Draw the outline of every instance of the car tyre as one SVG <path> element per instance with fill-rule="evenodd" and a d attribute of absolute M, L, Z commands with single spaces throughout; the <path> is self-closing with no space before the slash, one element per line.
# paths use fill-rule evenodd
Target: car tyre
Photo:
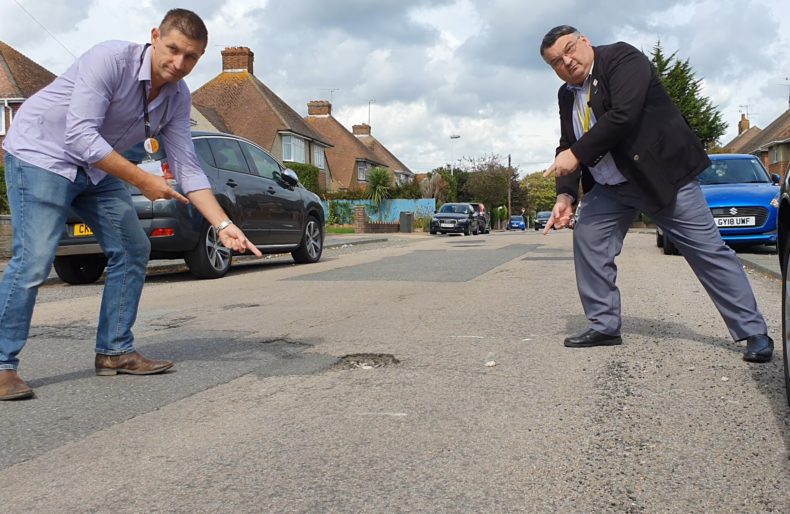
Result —
<path fill-rule="evenodd" d="M 185 262 L 192 274 L 197 277 L 203 279 L 213 279 L 220 278 L 226 275 L 231 266 L 232 254 L 231 250 L 223 245 L 215 228 L 205 220 L 198 243 L 195 248 L 186 253 L 184 257 Z"/>
<path fill-rule="evenodd" d="M 663 240 L 663 253 L 666 255 L 679 255 L 679 252 L 677 248 L 666 233 L 664 233 Z"/>
<path fill-rule="evenodd" d="M 786 391 L 786 398 L 790 406 L 790 364 L 789 360 L 790 348 L 790 338 L 788 338 L 788 331 L 790 328 L 790 298 L 787 296 L 790 295 L 790 288 L 788 288 L 788 264 L 790 260 L 790 249 L 785 248 L 781 263 L 782 277 L 782 302 L 781 306 L 782 312 L 782 330 L 783 362 L 784 376 Z"/>
<path fill-rule="evenodd" d="M 303 264 L 316 263 L 322 255 L 324 238 L 323 237 L 323 229 L 318 219 L 313 216 L 308 216 L 301 242 L 299 247 L 291 253 L 293 258 L 296 263 Z"/>
<path fill-rule="evenodd" d="M 466 226 L 463 230 L 464 237 L 465 236 L 469 236 L 471 233 L 471 229 L 470 225 L 466 225 Z"/>
<path fill-rule="evenodd" d="M 94 283 L 100 278 L 106 267 L 107 263 L 106 255 L 100 254 L 88 255 L 59 256 L 54 259 L 54 268 L 59 278 L 68 284 L 79 285 Z"/>
<path fill-rule="evenodd" d="M 657 229 L 656 232 L 656 246 L 659 248 L 663 248 L 664 244 L 664 237 Z"/>
<path fill-rule="evenodd" d="M 432 235 L 436 235 L 437 233 L 438 232 L 434 230 L 430 230 L 430 234 Z"/>

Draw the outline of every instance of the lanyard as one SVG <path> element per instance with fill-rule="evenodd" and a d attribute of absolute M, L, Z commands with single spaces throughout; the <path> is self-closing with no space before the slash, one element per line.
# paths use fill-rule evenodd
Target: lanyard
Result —
<path fill-rule="evenodd" d="M 153 160 L 153 154 L 157 153 L 159 149 L 159 144 L 156 138 L 152 137 L 149 117 L 146 81 L 141 81 L 141 88 L 143 104 L 143 112 L 145 136 L 144 146 L 149 158 Z M 141 68 L 143 63 L 145 53 L 150 44 L 148 42 L 144 47 L 140 60 Z"/>
<path fill-rule="evenodd" d="M 583 134 L 588 132 L 590 127 L 591 119 L 590 95 L 591 91 L 592 81 L 593 80 L 587 79 L 591 81 L 588 85 L 587 98 L 584 116 L 582 117 L 581 107 L 577 111 L 580 122 L 582 126 Z M 574 92 L 574 102 L 578 107 L 578 93 Z"/>

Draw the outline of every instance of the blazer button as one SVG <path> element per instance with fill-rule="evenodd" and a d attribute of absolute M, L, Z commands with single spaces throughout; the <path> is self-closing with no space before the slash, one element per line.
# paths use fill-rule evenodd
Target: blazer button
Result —
<path fill-rule="evenodd" d="M 634 162 L 639 160 L 639 156 L 640 155 L 636 154 L 633 157 Z"/>

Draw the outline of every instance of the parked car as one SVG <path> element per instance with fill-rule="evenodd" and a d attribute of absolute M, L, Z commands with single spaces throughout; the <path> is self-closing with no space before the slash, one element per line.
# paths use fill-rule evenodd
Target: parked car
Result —
<path fill-rule="evenodd" d="M 483 222 L 480 216 L 469 203 L 445 203 L 435 212 L 431 220 L 429 229 L 430 234 L 461 233 L 468 235 L 472 234 L 476 235 L 480 232 Z"/>
<path fill-rule="evenodd" d="M 711 165 L 698 176 L 703 194 L 717 224 L 723 240 L 729 245 L 755 245 L 760 244 L 777 245 L 777 224 L 781 177 L 776 174 L 769 174 L 757 157 L 745 154 L 710 154 Z M 657 228 L 656 233 L 656 244 L 663 249 L 664 254 L 678 254 L 677 249 L 669 237 Z"/>
<path fill-rule="evenodd" d="M 479 229 L 480 233 L 486 234 L 490 233 L 490 218 L 487 212 L 483 203 L 472 202 L 470 204 L 479 216 Z"/>
<path fill-rule="evenodd" d="M 548 221 L 551 216 L 551 211 L 538 211 L 535 218 L 534 228 L 536 231 L 544 229 Z"/>
<path fill-rule="evenodd" d="M 506 227 L 507 230 L 520 230 L 524 231 L 526 228 L 526 226 L 523 215 L 512 215 Z"/>
<path fill-rule="evenodd" d="M 318 196 L 304 188 L 293 171 L 286 168 L 261 147 L 250 141 L 234 135 L 219 133 L 193 132 L 192 137 L 199 161 L 211 184 L 217 200 L 234 223 L 242 229 L 249 240 L 264 254 L 290 252 L 296 263 L 313 263 L 321 258 L 324 242 L 324 212 Z M 150 238 L 152 259 L 184 259 L 191 273 L 200 278 L 220 278 L 231 268 L 232 252 L 222 245 L 214 228 L 190 205 L 184 205 L 174 200 L 149 200 L 135 187 L 127 185 L 132 195 L 133 203 L 143 228 Z M 73 285 L 96 282 L 104 271 L 107 261 L 90 228 L 72 212 L 64 229 L 54 263 L 55 271 L 62 280 Z M 148 172 L 171 178 L 164 147 L 158 156 L 163 160 L 139 164 Z M 138 163 L 145 158 L 145 151 L 139 146 L 123 154 L 133 162 Z"/>
<path fill-rule="evenodd" d="M 782 336 L 784 375 L 788 405 L 790 405 L 790 337 L 787 336 L 790 329 L 790 296 L 790 289 L 788 285 L 790 251 L 790 169 L 789 167 L 781 184 L 781 188 L 778 212 L 778 238 L 777 247 L 782 277 Z"/>

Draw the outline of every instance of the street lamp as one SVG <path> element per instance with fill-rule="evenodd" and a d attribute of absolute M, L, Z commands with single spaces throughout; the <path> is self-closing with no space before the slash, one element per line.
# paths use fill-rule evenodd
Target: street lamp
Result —
<path fill-rule="evenodd" d="M 461 136 L 456 134 L 452 134 L 448 137 L 450 137 L 451 143 L 451 149 L 450 156 L 451 156 L 450 163 L 450 168 L 451 176 L 453 176 L 454 175 L 453 170 L 453 140 L 459 139 Z"/>

